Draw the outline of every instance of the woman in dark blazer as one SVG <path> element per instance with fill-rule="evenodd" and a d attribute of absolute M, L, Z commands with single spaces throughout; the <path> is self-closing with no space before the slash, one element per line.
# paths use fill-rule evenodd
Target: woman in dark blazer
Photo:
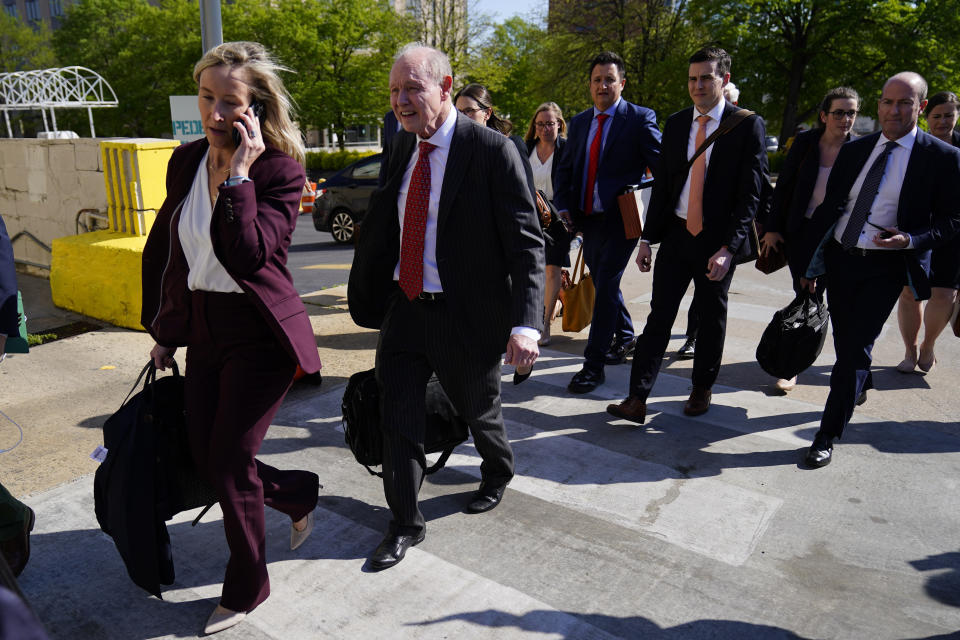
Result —
<path fill-rule="evenodd" d="M 931 297 L 924 306 L 916 299 L 910 287 L 905 287 L 899 299 L 898 310 L 899 327 L 905 347 L 905 358 L 895 369 L 903 373 L 911 373 L 917 368 L 924 372 L 929 372 L 935 364 L 935 342 L 950 320 L 957 291 L 960 287 L 960 236 L 955 236 L 952 240 L 932 250 L 930 270 Z M 924 112 L 928 125 L 929 133 L 947 144 L 960 147 L 960 132 L 955 130 L 960 102 L 954 93 L 945 90 L 930 97 Z M 921 323 L 924 328 L 924 340 L 917 347 Z"/>
<path fill-rule="evenodd" d="M 214 633 L 236 624 L 270 595 L 265 559 L 264 504 L 291 517 L 291 549 L 298 547 L 311 531 L 319 486 L 317 474 L 305 470 L 280 471 L 255 459 L 265 433 L 290 386 L 298 363 L 309 374 L 321 367 L 311 325 L 286 267 L 287 251 L 296 222 L 304 177 L 302 140 L 290 114 L 290 99 L 277 73 L 282 69 L 258 43 L 235 42 L 219 45 L 207 53 L 193 68 L 205 138 L 176 148 L 167 168 L 167 197 L 152 228 L 143 253 L 143 324 L 156 341 L 150 357 L 160 369 L 171 365 L 176 348 L 186 346 L 185 406 L 192 451 L 197 467 L 207 474 L 217 491 L 230 553 L 220 602 L 207 621 L 205 633 Z"/>
<path fill-rule="evenodd" d="M 783 244 L 793 281 L 794 292 L 799 294 L 801 290 L 799 279 L 804 276 L 810 257 L 810 249 L 804 241 L 804 230 L 817 206 L 823 201 L 828 176 L 841 146 L 849 140 L 861 102 L 856 90 L 846 87 L 838 87 L 828 92 L 822 101 L 819 116 L 820 127 L 797 134 L 791 146 L 777 180 L 770 211 L 764 222 L 765 235 L 761 239 L 761 249 L 765 254 Z M 796 377 L 790 380 L 778 379 L 775 386 L 783 392 L 790 390 L 797 384 Z"/>
<path fill-rule="evenodd" d="M 535 188 L 545 193 L 548 199 L 553 200 L 554 192 L 553 184 L 559 164 L 560 153 L 566 141 L 566 125 L 560 108 L 554 101 L 540 104 L 532 119 L 525 137 L 526 149 L 533 174 Z M 546 273 L 545 279 L 544 330 L 539 345 L 545 346 L 551 343 L 551 326 L 561 286 L 561 268 L 570 266 L 569 250 L 572 234 L 566 230 L 561 220 L 557 217 L 544 232 Z"/>

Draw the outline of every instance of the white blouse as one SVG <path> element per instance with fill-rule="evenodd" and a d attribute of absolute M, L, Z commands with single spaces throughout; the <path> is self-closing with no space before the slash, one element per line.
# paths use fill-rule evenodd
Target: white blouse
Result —
<path fill-rule="evenodd" d="M 828 167 L 820 166 L 817 178 L 805 215 L 807 219 L 811 218 L 815 210 L 823 201 L 825 197 L 826 186 L 829 175 L 831 171 L 832 167 Z"/>
<path fill-rule="evenodd" d="M 189 289 L 215 292 L 242 293 L 242 289 L 228 273 L 213 251 L 211 232 L 213 206 L 211 205 L 208 174 L 207 173 L 209 149 L 204 155 L 182 208 L 178 228 L 179 237 L 189 268 L 187 283 Z"/>
<path fill-rule="evenodd" d="M 545 163 L 541 163 L 535 146 L 529 157 L 534 180 L 534 185 L 537 190 L 541 190 L 547 195 L 548 199 L 552 200 L 554 195 L 552 180 L 552 167 L 556 152 L 552 152 Z"/>

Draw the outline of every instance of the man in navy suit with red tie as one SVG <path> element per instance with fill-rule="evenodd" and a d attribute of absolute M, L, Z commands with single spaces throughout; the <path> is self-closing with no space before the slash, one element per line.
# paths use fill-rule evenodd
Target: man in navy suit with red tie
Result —
<path fill-rule="evenodd" d="M 633 324 L 620 290 L 620 281 L 638 239 L 626 239 L 617 197 L 628 185 L 640 185 L 648 166 L 657 178 L 661 137 L 653 110 L 627 102 L 620 96 L 625 85 L 624 62 L 617 53 L 605 52 L 598 55 L 590 64 L 590 90 L 595 106 L 573 117 L 570 123 L 567 143 L 564 147 L 555 179 L 555 203 L 566 224 L 574 224 L 583 234 L 583 253 L 595 287 L 595 304 L 582 370 L 573 377 L 567 388 L 574 393 L 588 393 L 604 382 L 604 364 L 621 364 L 632 351 L 635 341 Z"/>
<path fill-rule="evenodd" d="M 881 131 L 843 145 L 828 179 L 825 199 L 813 214 L 806 244 L 813 257 L 802 285 L 813 291 L 816 277 L 825 273 L 831 282 L 827 290 L 837 360 L 831 373 L 830 388 L 819 429 L 804 461 L 814 469 L 831 463 L 834 440 L 839 439 L 856 406 L 865 402 L 866 390 L 873 387 L 870 370 L 872 348 L 904 286 L 910 285 L 917 299 L 930 298 L 929 271 L 931 248 L 949 240 L 960 228 L 960 152 L 917 128 L 918 115 L 926 105 L 927 84 L 919 74 L 904 71 L 887 79 L 877 107 Z"/>

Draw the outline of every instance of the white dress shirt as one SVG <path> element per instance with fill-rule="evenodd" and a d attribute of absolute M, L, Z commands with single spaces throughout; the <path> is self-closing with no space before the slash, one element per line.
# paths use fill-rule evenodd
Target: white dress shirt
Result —
<path fill-rule="evenodd" d="M 424 240 L 423 259 L 423 291 L 437 293 L 443 290 L 437 266 L 436 255 L 438 208 L 446 166 L 457 118 L 458 110 L 451 108 L 446 118 L 437 131 L 429 138 L 416 137 L 418 144 L 411 155 L 400 186 L 397 201 L 400 229 L 402 240 L 403 224 L 407 195 L 414 168 L 419 157 L 419 142 L 425 141 L 436 146 L 428 156 L 431 174 L 431 183 Z M 524 335 L 538 341 L 541 332 L 529 327 L 514 327 L 510 333 Z M 399 260 L 394 271 L 394 280 L 399 280 L 400 264 Z"/>
<path fill-rule="evenodd" d="M 886 167 L 876 196 L 867 219 L 869 223 L 885 228 L 896 227 L 899 202 L 903 181 L 918 129 L 914 127 L 910 133 L 895 141 L 897 146 L 892 149 L 888 157 Z M 881 133 L 874 148 L 864 164 L 848 195 L 848 199 L 844 210 L 835 227 L 834 238 L 840 243 L 866 176 L 875 159 L 879 156 L 889 139 Z M 877 246 L 872 240 L 881 231 L 870 224 L 865 223 L 855 246 L 862 249 L 879 250 L 886 250 L 891 248 Z M 912 238 L 906 234 L 909 239 L 908 249 L 913 246 Z"/>
<path fill-rule="evenodd" d="M 228 273 L 215 255 L 212 245 L 211 230 L 213 207 L 210 200 L 208 166 L 209 149 L 204 155 L 182 208 L 178 228 L 179 237 L 189 268 L 187 283 L 189 289 L 216 292 L 243 293 L 242 289 Z"/>
<path fill-rule="evenodd" d="M 622 99 L 621 97 L 610 107 L 602 112 L 593 106 L 593 116 L 586 140 L 584 169 L 581 186 L 581 194 L 586 188 L 587 174 L 589 170 L 590 149 L 599 124 L 598 115 L 602 113 L 610 116 L 604 124 L 601 138 L 601 144 L 598 159 L 598 170 L 594 185 L 593 196 L 593 214 L 601 213 L 603 209 L 599 194 L 599 158 L 602 157 L 612 124 L 612 120 Z M 583 206 L 581 201 L 578 205 Z"/>
<path fill-rule="evenodd" d="M 445 170 L 458 112 L 451 108 L 446 118 L 437 131 L 429 138 L 424 139 L 417 135 L 417 144 L 408 162 L 398 194 L 397 203 L 399 215 L 399 222 L 402 239 L 406 200 L 413 171 L 419 157 L 419 142 L 424 141 L 436 146 L 428 157 L 431 175 L 430 191 L 423 250 L 423 290 L 427 292 L 442 292 L 442 286 L 436 262 L 436 252 L 438 208 Z M 394 279 L 399 280 L 400 264 L 399 260 L 394 271 Z"/>
<path fill-rule="evenodd" d="M 552 171 L 555 155 L 556 157 L 556 148 L 543 164 L 539 158 L 536 146 L 535 146 L 529 157 L 533 175 L 535 189 L 543 191 L 549 200 L 553 199 L 554 194 L 552 180 Z"/>
<path fill-rule="evenodd" d="M 687 156 L 688 160 L 693 156 L 697 148 L 696 139 L 700 124 L 696 118 L 700 115 L 707 115 L 710 119 L 706 122 L 705 139 L 717 130 L 726 104 L 725 100 L 721 99 L 713 108 L 706 113 L 702 114 L 694 107 L 692 120 L 688 137 Z M 686 220 L 689 200 L 690 180 L 690 171 L 688 170 L 687 177 L 680 195 L 675 212 L 678 217 Z M 702 154 L 705 160 L 705 172 L 709 166 L 714 144 L 711 144 Z"/>

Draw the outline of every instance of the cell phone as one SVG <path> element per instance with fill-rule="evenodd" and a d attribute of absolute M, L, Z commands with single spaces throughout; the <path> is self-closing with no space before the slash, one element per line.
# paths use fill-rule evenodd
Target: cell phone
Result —
<path fill-rule="evenodd" d="M 254 115 L 258 121 L 258 123 L 262 125 L 262 121 L 264 110 L 263 104 L 255 100 L 250 103 L 250 107 L 253 111 Z M 242 141 L 240 133 L 236 128 L 232 128 L 232 135 L 235 146 L 240 146 Z M 248 136 L 250 132 L 248 128 Z"/>
<path fill-rule="evenodd" d="M 866 222 L 870 225 L 879 230 L 878 238 L 883 239 L 888 239 L 893 237 L 894 233 L 878 225 L 867 220 Z"/>

